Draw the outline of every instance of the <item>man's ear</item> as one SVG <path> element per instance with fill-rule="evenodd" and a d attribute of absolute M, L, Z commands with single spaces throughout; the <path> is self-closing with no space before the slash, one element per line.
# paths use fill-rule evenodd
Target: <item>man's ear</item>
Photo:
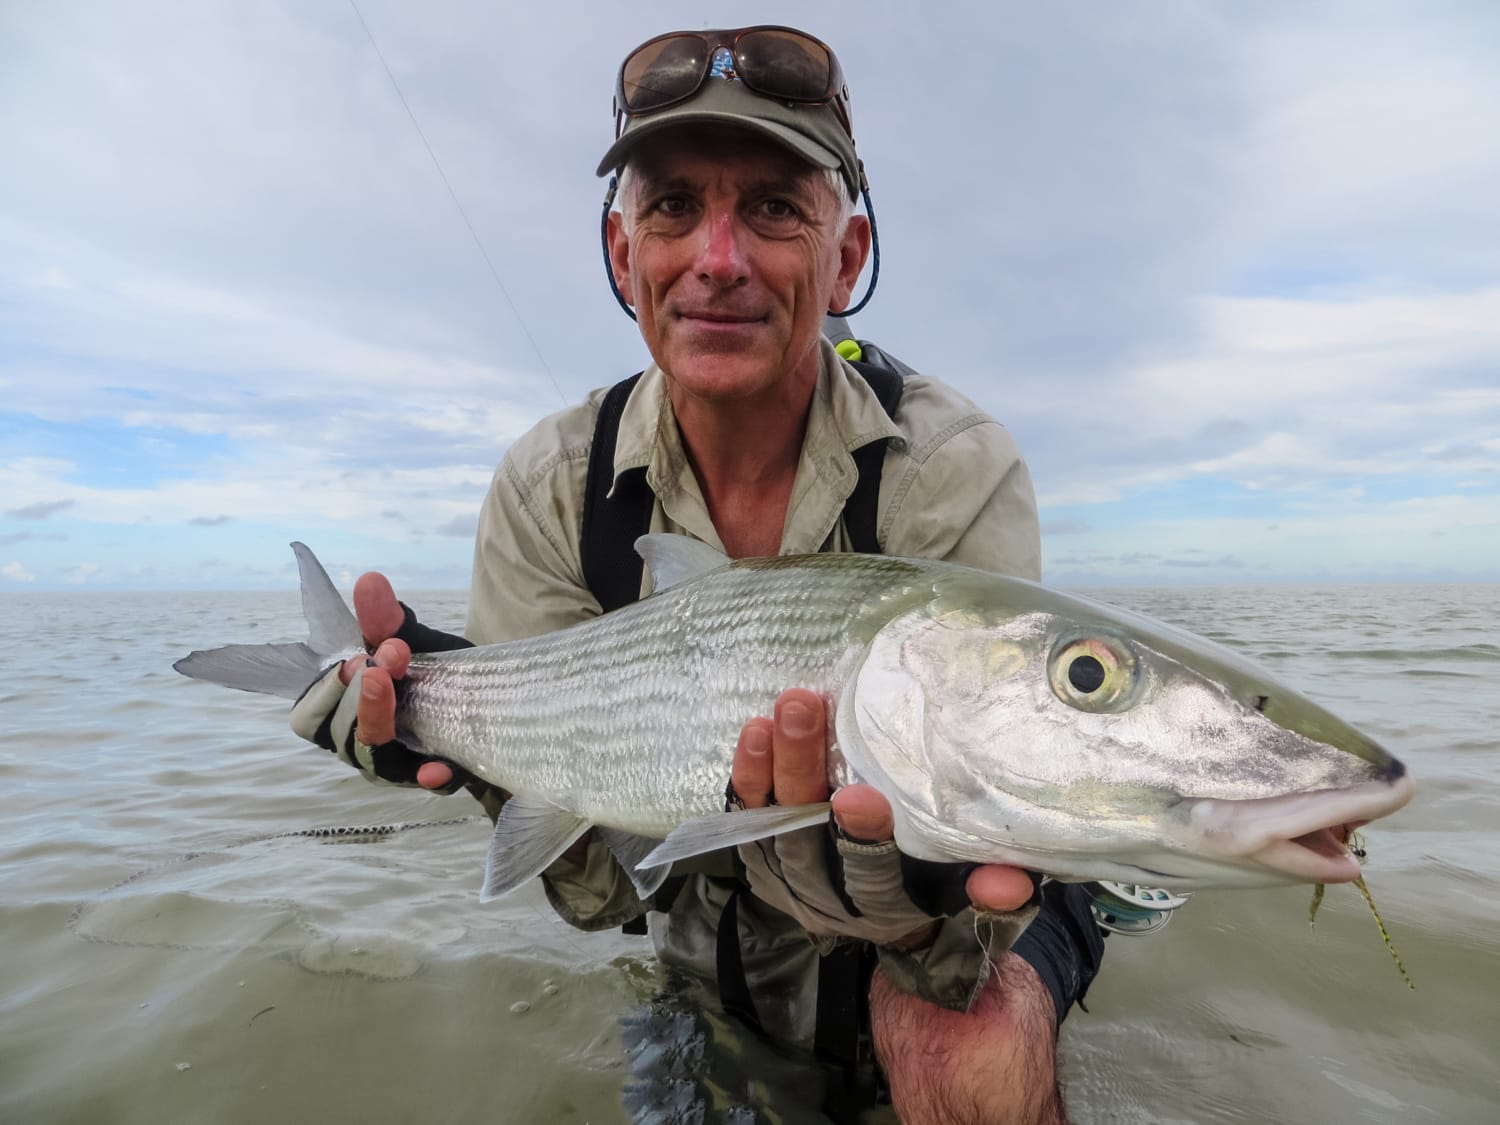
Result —
<path fill-rule="evenodd" d="M 609 260 L 615 283 L 626 303 L 634 306 L 630 277 L 629 240 L 624 230 L 622 213 L 613 210 L 607 217 L 607 240 Z"/>
<path fill-rule="evenodd" d="M 851 216 L 840 243 L 840 263 L 829 311 L 836 313 L 840 312 L 849 306 L 854 289 L 868 256 L 871 244 L 870 222 L 866 216 L 857 214 Z"/>

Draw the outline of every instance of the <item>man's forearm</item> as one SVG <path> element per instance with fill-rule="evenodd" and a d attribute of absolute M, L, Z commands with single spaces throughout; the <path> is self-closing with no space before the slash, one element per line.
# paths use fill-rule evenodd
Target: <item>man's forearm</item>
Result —
<path fill-rule="evenodd" d="M 949 1011 L 897 989 L 880 971 L 875 974 L 870 993 L 871 1021 L 876 1052 L 891 1089 L 893 1105 L 905 1125 L 1066 1125 L 1066 1115 L 1055 1077 L 1056 1031 L 1053 1000 L 1033 968 L 1015 954 L 1004 955 L 968 1013 Z"/>

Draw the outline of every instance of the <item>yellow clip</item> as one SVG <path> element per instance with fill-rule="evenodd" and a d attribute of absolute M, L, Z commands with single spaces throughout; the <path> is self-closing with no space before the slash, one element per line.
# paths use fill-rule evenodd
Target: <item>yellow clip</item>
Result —
<path fill-rule="evenodd" d="M 862 349 L 857 341 L 851 338 L 839 341 L 834 348 L 842 357 L 851 362 L 859 362 L 862 358 Z"/>

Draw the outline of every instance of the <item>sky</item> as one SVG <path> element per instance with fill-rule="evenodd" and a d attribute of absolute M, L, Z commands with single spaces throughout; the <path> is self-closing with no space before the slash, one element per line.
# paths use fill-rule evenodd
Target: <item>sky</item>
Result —
<path fill-rule="evenodd" d="M 466 587 L 477 508 L 504 449 L 538 419 L 645 365 L 645 345 L 608 293 L 597 238 L 603 188 L 592 170 L 613 136 L 613 75 L 629 47 L 670 28 L 792 22 L 831 42 L 844 65 L 882 237 L 880 289 L 855 331 L 969 396 L 1011 428 L 1031 468 L 1041 508 L 1045 581 L 1066 585 L 1500 580 L 1500 66 L 1500 7 L 1489 2 L 1095 3 L 496 4 L 467 0 L 266 1 L 0 4 L 0 591 L 292 587 L 291 539 L 307 541 L 340 581 L 381 568 L 403 589 Z"/>

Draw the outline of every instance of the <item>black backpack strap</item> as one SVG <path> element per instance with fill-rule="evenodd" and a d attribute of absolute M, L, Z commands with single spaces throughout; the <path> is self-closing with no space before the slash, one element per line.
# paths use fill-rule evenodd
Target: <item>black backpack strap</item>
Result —
<path fill-rule="evenodd" d="M 877 534 L 879 489 L 888 439 L 877 439 L 852 452 L 859 478 L 845 504 L 844 521 L 853 548 L 857 553 L 882 554 Z M 865 379 L 878 398 L 888 417 L 894 419 L 904 388 L 902 375 L 894 369 L 865 362 L 854 362 L 850 364 Z"/>
<path fill-rule="evenodd" d="M 611 387 L 601 406 L 589 455 L 583 503 L 580 558 L 585 583 L 606 613 L 638 600 L 644 563 L 634 550 L 635 539 L 649 531 L 653 497 L 642 468 L 623 474 L 617 483 L 614 478 L 614 458 L 620 421 L 628 398 L 643 374 L 638 374 Z"/>

